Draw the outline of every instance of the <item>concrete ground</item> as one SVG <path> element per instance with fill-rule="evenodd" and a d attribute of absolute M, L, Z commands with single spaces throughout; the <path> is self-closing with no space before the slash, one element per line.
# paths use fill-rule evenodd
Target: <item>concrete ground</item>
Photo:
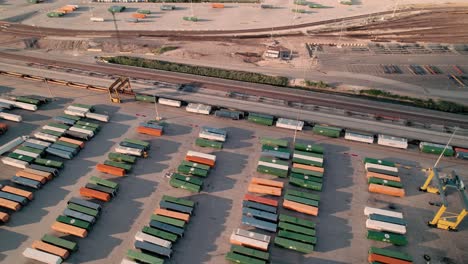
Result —
<path fill-rule="evenodd" d="M 356 4 L 351 6 L 339 4 L 337 0 L 308 1 L 312 3 L 318 3 L 329 8 L 313 9 L 306 6 L 293 5 L 293 1 L 268 0 L 261 3 L 274 5 L 276 9 L 261 9 L 259 4 L 247 4 L 231 3 L 225 4 L 225 9 L 213 9 L 209 3 L 176 3 L 177 10 L 171 11 L 160 11 L 161 4 L 149 3 L 96 3 L 76 0 L 72 1 L 60 0 L 35 5 L 31 5 L 21 0 L 6 0 L 0 7 L 0 19 L 9 19 L 9 21 L 18 21 L 30 25 L 76 29 L 94 29 L 98 30 L 113 29 L 112 16 L 107 10 L 112 5 L 122 5 L 127 7 L 126 12 L 115 14 L 120 30 L 193 30 L 208 29 L 212 30 L 235 29 L 263 28 L 304 23 L 364 14 L 390 10 L 394 9 L 396 3 L 398 8 L 416 4 L 447 4 L 445 0 L 408 0 L 403 3 L 397 3 L 393 0 L 384 0 L 378 1 L 368 0 L 352 1 Z M 48 18 L 46 14 L 68 4 L 80 5 L 80 9 L 61 18 Z M 153 13 L 139 23 L 129 23 L 125 21 L 139 9 L 150 9 Z M 199 18 L 199 22 L 193 23 L 183 20 L 183 16 L 195 16 Z M 105 22 L 90 22 L 91 17 L 104 17 Z M 301 14 L 292 12 L 291 9 L 304 9 L 308 13 Z M 463 0 L 451 0 L 450 3 L 467 3 Z"/>
<path fill-rule="evenodd" d="M 139 122 L 152 118 L 155 114 L 154 106 L 129 100 L 119 105 L 108 103 L 107 94 L 50 86 L 56 100 L 34 113 L 14 110 L 26 120 L 19 124 L 8 123 L 11 127 L 10 131 L 0 138 L 0 145 L 19 135 L 28 134 L 50 121 L 52 117 L 62 113 L 63 107 L 73 102 L 95 105 L 99 113 L 111 114 L 111 122 L 102 125 L 102 129 L 72 161 L 66 161 L 65 168 L 58 177 L 35 193 L 35 200 L 20 211 L 13 214 L 10 222 L 0 227 L 0 263 L 34 263 L 21 256 L 21 252 L 46 233 L 52 233 L 49 227 L 65 207 L 67 199 L 78 195 L 78 190 L 93 175 L 110 178 L 121 184 L 120 192 L 111 202 L 104 204 L 103 213 L 86 239 L 75 239 L 81 248 L 66 261 L 72 263 L 119 263 L 126 251 L 133 246 L 135 233 L 149 222 L 150 216 L 164 194 L 188 198 L 198 202 L 195 214 L 187 228 L 185 236 L 174 247 L 175 255 L 168 263 L 225 263 L 224 256 L 229 250 L 229 236 L 235 228 L 241 227 L 241 201 L 251 177 L 271 178 L 254 171 L 260 152 L 259 137 L 293 138 L 292 131 L 260 126 L 242 121 L 233 121 L 186 113 L 183 109 L 158 106 L 159 113 L 170 123 L 166 135 L 157 138 L 136 134 L 135 128 Z M 317 242 L 316 252 L 304 256 L 292 251 L 281 249 L 271 245 L 271 263 L 321 263 L 326 264 L 365 263 L 369 246 L 389 247 L 384 243 L 367 240 L 365 236 L 365 219 L 363 212 L 365 205 L 386 208 L 391 205 L 403 213 L 408 223 L 408 235 L 409 245 L 398 249 L 412 255 L 417 263 L 423 263 L 422 254 L 429 254 L 435 263 L 466 263 L 467 255 L 468 224 L 465 220 L 458 233 L 428 228 L 426 223 L 439 208 L 428 205 L 429 201 L 439 202 L 439 196 L 416 191 L 425 178 L 421 169 L 433 166 L 437 156 L 421 154 L 413 147 L 408 150 L 391 149 L 380 146 L 348 142 L 342 139 L 331 139 L 313 135 L 310 130 L 297 133 L 298 140 L 317 143 L 325 147 L 325 179 L 321 199 L 319 217 L 313 217 L 287 212 L 317 222 Z M 217 165 L 205 181 L 205 190 L 199 194 L 191 195 L 185 191 L 170 187 L 164 172 L 174 170 L 188 150 L 211 151 L 193 146 L 200 126 L 211 126 L 226 129 L 229 135 L 224 150 L 211 152 L 217 155 Z M 388 159 L 410 167 L 401 169 L 401 176 L 407 194 L 406 198 L 396 198 L 368 193 L 362 160 L 365 156 Z M 147 140 L 153 144 L 148 158 L 138 160 L 135 170 L 126 177 L 117 179 L 94 171 L 95 163 L 104 161 L 107 155 L 119 141 L 126 137 Z M 12 78 L 13 83 L 2 82 L 1 93 L 18 95 L 35 94 L 47 95 L 44 87 Z M 468 180 L 468 162 L 444 157 L 439 165 L 445 170 L 457 170 L 463 179 Z M 0 184 L 6 183 L 17 169 L 1 164 Z"/>

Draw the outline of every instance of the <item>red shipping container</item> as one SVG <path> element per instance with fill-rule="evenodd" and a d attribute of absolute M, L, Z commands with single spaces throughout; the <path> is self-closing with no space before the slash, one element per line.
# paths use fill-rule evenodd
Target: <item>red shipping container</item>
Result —
<path fill-rule="evenodd" d="M 154 129 L 142 126 L 137 127 L 137 129 L 138 133 L 150 135 L 155 136 L 162 136 L 163 132 L 163 131 L 158 129 Z"/>
<path fill-rule="evenodd" d="M 210 167 L 214 167 L 215 163 L 215 161 L 209 159 L 193 156 L 188 156 L 188 154 L 185 158 L 186 161 L 190 161 L 192 162 L 199 163 L 210 166 Z"/>
<path fill-rule="evenodd" d="M 96 167 L 97 170 L 101 172 L 106 173 L 117 176 L 125 176 L 125 171 L 124 169 L 111 166 L 110 166 L 103 164 L 97 164 Z"/>

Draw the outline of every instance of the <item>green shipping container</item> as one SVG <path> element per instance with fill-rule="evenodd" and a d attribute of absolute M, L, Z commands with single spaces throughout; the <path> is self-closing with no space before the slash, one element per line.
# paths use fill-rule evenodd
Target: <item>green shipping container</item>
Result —
<path fill-rule="evenodd" d="M 228 252 L 225 257 L 225 259 L 233 263 L 237 263 L 244 264 L 242 263 L 249 264 L 265 264 L 267 263 L 263 260 L 258 259 L 243 255 L 233 252 Z"/>
<path fill-rule="evenodd" d="M 315 228 L 316 224 L 314 222 L 307 220 L 299 218 L 284 214 L 280 214 L 279 216 L 279 220 L 285 222 L 293 224 L 299 225 L 310 228 Z"/>
<path fill-rule="evenodd" d="M 284 238 L 293 240 L 309 244 L 313 244 L 315 245 L 317 240 L 315 236 L 309 236 L 293 232 L 281 230 L 278 232 L 278 236 Z"/>
<path fill-rule="evenodd" d="M 81 149 L 79 146 L 79 145 L 74 144 L 67 142 L 59 140 L 54 143 L 56 144 L 68 147 L 74 149 L 76 151 L 82 150 Z"/>
<path fill-rule="evenodd" d="M 223 144 L 224 143 L 211 140 L 201 138 L 197 138 L 195 141 L 195 143 L 197 146 L 204 147 L 211 147 L 217 149 L 221 149 L 223 148 Z"/>
<path fill-rule="evenodd" d="M 60 137 L 65 133 L 50 130 L 46 129 L 39 130 L 41 131 L 39 132 L 43 133 L 51 135 L 58 137 Z"/>
<path fill-rule="evenodd" d="M 185 16 L 184 15 L 183 20 L 194 22 L 197 22 L 198 20 L 198 18 L 196 17 L 192 17 L 194 16 L 190 17 Z"/>
<path fill-rule="evenodd" d="M 203 180 L 199 179 L 195 177 L 192 177 L 176 173 L 175 173 L 171 176 L 174 178 L 178 180 L 183 181 L 194 184 L 200 186 L 204 185 L 203 184 Z"/>
<path fill-rule="evenodd" d="M 275 237 L 274 243 L 279 246 L 285 248 L 293 250 L 307 254 L 313 252 L 314 250 L 314 246 L 312 245 L 296 241 L 280 237 Z"/>
<path fill-rule="evenodd" d="M 178 236 L 174 234 L 164 231 L 147 226 L 145 226 L 144 228 L 143 226 L 142 232 L 150 235 L 164 239 L 172 242 L 176 242 L 178 238 Z"/>
<path fill-rule="evenodd" d="M 342 129 L 340 128 L 328 126 L 315 125 L 313 128 L 313 133 L 330 137 L 336 138 L 340 137 Z"/>
<path fill-rule="evenodd" d="M 164 262 L 164 260 L 153 256 L 148 254 L 143 253 L 133 250 L 129 249 L 127 252 L 127 257 L 133 260 L 136 260 L 144 263 L 151 264 L 163 264 Z"/>
<path fill-rule="evenodd" d="M 158 221 L 164 223 L 182 228 L 186 227 L 185 226 L 185 222 L 182 220 L 177 219 L 160 215 L 153 214 L 151 217 L 151 220 Z"/>
<path fill-rule="evenodd" d="M 37 157 L 34 161 L 34 163 L 41 165 L 42 165 L 59 169 L 64 167 L 63 162 L 53 160 L 38 158 Z"/>
<path fill-rule="evenodd" d="M 36 99 L 26 97 L 22 96 L 20 96 L 15 98 L 15 101 L 26 103 L 32 104 L 37 106 L 38 105 L 40 104 L 40 101 Z"/>
<path fill-rule="evenodd" d="M 41 239 L 42 241 L 59 247 L 72 251 L 76 251 L 78 250 L 78 246 L 77 243 L 64 239 L 60 238 L 50 235 L 44 235 Z"/>
<path fill-rule="evenodd" d="M 446 148 L 444 152 L 445 145 L 431 143 L 425 142 L 421 142 L 419 146 L 420 150 L 425 153 L 435 154 L 440 155 L 443 151 L 443 155 L 446 156 L 454 156 L 455 153 L 452 147 L 451 146 L 447 146 L 447 150 Z"/>
<path fill-rule="evenodd" d="M 395 167 L 396 167 L 396 164 L 394 162 L 383 160 L 377 159 L 366 157 L 363 161 L 364 164 L 367 163 L 377 164 L 386 166 Z"/>
<path fill-rule="evenodd" d="M 76 204 L 70 203 L 67 206 L 68 209 L 77 211 L 91 216 L 96 217 L 99 215 L 99 211 L 86 207 Z"/>
<path fill-rule="evenodd" d="M 108 156 L 109 159 L 114 161 L 121 162 L 125 162 L 133 164 L 136 162 L 136 157 L 128 155 L 117 153 L 109 153 Z"/>
<path fill-rule="evenodd" d="M 292 163 L 297 163 L 307 165 L 315 166 L 319 167 L 323 167 L 323 162 L 314 161 L 302 159 L 301 158 L 293 157 L 292 161 L 294 162 Z"/>
<path fill-rule="evenodd" d="M 152 13 L 151 12 L 150 10 L 143 10 L 139 9 L 141 10 L 137 10 L 137 13 L 144 14 L 148 15 Z"/>
<path fill-rule="evenodd" d="M 294 173 L 290 173 L 290 177 L 299 179 L 304 180 L 320 183 L 324 182 L 323 181 L 323 178 L 310 176 L 302 174 Z"/>
<path fill-rule="evenodd" d="M 398 188 L 403 188 L 403 186 L 401 182 L 392 181 L 390 180 L 386 180 L 378 178 L 376 178 L 372 177 L 368 179 L 368 183 L 371 184 L 376 184 L 393 187 Z"/>
<path fill-rule="evenodd" d="M 198 163 L 196 163 L 188 161 L 183 160 L 180 165 L 186 166 L 188 167 L 192 167 L 204 170 L 209 171 L 210 167 L 210 166 Z"/>
<path fill-rule="evenodd" d="M 268 261 L 269 257 L 269 253 L 262 251 L 254 249 L 241 246 L 237 245 L 232 245 L 231 248 L 231 252 L 237 253 L 248 256 L 263 260 Z"/>
<path fill-rule="evenodd" d="M 90 131 L 94 133 L 95 135 L 98 131 L 98 129 L 94 127 L 88 126 L 79 125 L 75 124 L 73 127 L 82 129 Z"/>
<path fill-rule="evenodd" d="M 322 184 L 320 183 L 315 182 L 306 180 L 298 179 L 299 178 L 290 177 L 289 182 L 290 183 L 294 185 L 308 189 L 317 191 L 321 191 L 322 189 Z"/>
<path fill-rule="evenodd" d="M 289 149 L 282 147 L 277 147 L 266 145 L 262 145 L 262 151 L 268 150 L 271 151 L 275 151 L 291 154 L 291 151 Z"/>
<path fill-rule="evenodd" d="M 81 121 L 77 121 L 76 124 L 84 126 L 92 127 L 98 129 L 98 130 L 100 129 L 100 125 L 96 123 L 91 122 L 87 122 L 83 121 L 79 120 Z"/>
<path fill-rule="evenodd" d="M 194 208 L 193 207 L 195 206 L 195 202 L 193 202 L 193 201 L 181 198 L 178 198 L 166 195 L 163 195 L 162 200 L 165 201 L 170 202 L 181 205 Z"/>
<path fill-rule="evenodd" d="M 367 233 L 367 238 L 372 240 L 385 242 L 390 243 L 394 245 L 401 246 L 406 246 L 408 242 L 405 236 L 399 234 L 383 232 L 368 230 Z"/>
<path fill-rule="evenodd" d="M 55 219 L 59 222 L 75 226 L 81 228 L 83 228 L 87 230 L 91 229 L 91 224 L 85 221 L 65 216 L 60 215 Z"/>
<path fill-rule="evenodd" d="M 76 103 L 75 103 L 71 105 L 77 107 L 87 109 L 92 112 L 94 111 L 94 107 L 91 105 Z"/>
<path fill-rule="evenodd" d="M 316 231 L 314 229 L 310 228 L 303 227 L 301 226 L 288 223 L 280 221 L 278 225 L 279 229 L 283 230 L 290 231 L 294 232 L 311 236 L 315 236 L 316 235 Z"/>
<path fill-rule="evenodd" d="M 291 189 L 287 189 L 285 194 L 301 197 L 310 199 L 320 201 L 320 195 L 306 192 L 293 190 Z"/>
<path fill-rule="evenodd" d="M 324 148 L 321 146 L 313 144 L 307 144 L 299 143 L 295 143 L 295 147 L 294 145 L 295 150 L 310 152 L 314 153 L 323 154 L 324 152 Z"/>
<path fill-rule="evenodd" d="M 35 153 L 40 155 L 41 154 L 43 153 L 43 150 L 41 150 L 25 146 L 22 146 L 17 149 L 22 150 L 23 150 L 23 151 Z"/>
<path fill-rule="evenodd" d="M 317 207 L 319 206 L 319 201 L 313 200 L 312 199 L 304 198 L 296 196 L 291 196 L 293 195 L 286 194 L 284 197 L 285 200 L 287 200 L 303 204 L 312 206 Z"/>
<path fill-rule="evenodd" d="M 274 121 L 274 117 L 273 116 L 261 114 L 255 113 L 250 112 L 248 116 L 247 120 L 251 122 L 263 125 L 272 126 Z"/>
<path fill-rule="evenodd" d="M 104 186 L 107 187 L 117 190 L 119 188 L 119 184 L 111 181 L 107 180 L 94 176 L 92 176 L 89 181 L 89 183 L 91 183 Z"/>
<path fill-rule="evenodd" d="M 289 144 L 287 140 L 278 139 L 263 137 L 260 139 L 260 143 L 263 145 L 275 146 L 282 147 L 288 147 Z"/>
<path fill-rule="evenodd" d="M 273 157 L 263 156 L 261 156 L 259 160 L 265 162 L 272 163 L 280 165 L 289 166 L 289 162 L 287 161 L 281 160 L 277 158 Z"/>
<path fill-rule="evenodd" d="M 369 253 L 372 254 L 376 254 L 385 256 L 389 257 L 403 260 L 411 262 L 413 262 L 413 258 L 409 255 L 405 253 L 398 251 L 391 250 L 385 249 L 383 249 L 372 247 L 369 249 Z"/>
<path fill-rule="evenodd" d="M 283 170 L 275 168 L 265 166 L 261 165 L 258 165 L 260 166 L 257 166 L 257 172 L 268 174 L 280 177 L 287 177 L 288 173 L 288 171 L 287 170 Z"/>
<path fill-rule="evenodd" d="M 113 167 L 121 168 L 128 172 L 131 171 L 132 167 L 132 165 L 120 162 L 113 161 L 109 160 L 104 161 L 104 164 Z"/>
<path fill-rule="evenodd" d="M 203 177 L 207 177 L 208 175 L 208 171 L 205 170 L 192 167 L 189 167 L 181 165 L 179 167 L 178 165 L 177 171 L 180 173 L 193 175 Z"/>
<path fill-rule="evenodd" d="M 80 117 L 66 114 L 64 114 L 62 115 L 60 116 L 67 119 L 75 120 L 73 121 L 79 121 L 81 118 Z"/>
<path fill-rule="evenodd" d="M 201 188 L 201 186 L 178 180 L 174 178 L 171 178 L 169 182 L 169 183 L 172 187 L 179 188 L 187 190 L 191 192 L 195 192 L 196 193 L 200 192 Z"/>
<path fill-rule="evenodd" d="M 58 128 L 63 129 L 69 129 L 69 126 L 65 125 L 66 124 L 54 123 L 48 123 L 47 125 L 49 126 Z"/>
<path fill-rule="evenodd" d="M 145 102 L 156 103 L 156 97 L 154 96 L 144 95 L 140 94 L 136 94 L 135 96 L 135 100 Z"/>
<path fill-rule="evenodd" d="M 146 150 L 150 149 L 150 143 L 145 141 L 134 139 L 130 139 L 126 138 L 122 141 L 129 143 L 138 145 L 142 146 Z"/>
<path fill-rule="evenodd" d="M 34 160 L 34 159 L 35 158 L 31 157 L 25 155 L 14 153 L 13 152 L 8 154 L 8 157 L 23 161 L 30 163 Z"/>
<path fill-rule="evenodd" d="M 307 169 L 296 168 L 292 167 L 294 168 L 291 168 L 291 172 L 299 174 L 302 174 L 314 177 L 323 177 L 323 173 L 321 172 L 306 170 Z"/>

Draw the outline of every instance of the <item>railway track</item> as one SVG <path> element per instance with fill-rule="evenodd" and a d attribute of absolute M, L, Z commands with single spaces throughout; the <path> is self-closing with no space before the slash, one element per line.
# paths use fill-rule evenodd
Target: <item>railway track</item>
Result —
<path fill-rule="evenodd" d="M 152 80 L 189 85 L 196 85 L 201 88 L 222 91 L 226 93 L 234 92 L 238 93 L 271 98 L 288 102 L 289 104 L 294 103 L 317 105 L 348 110 L 383 117 L 391 117 L 397 120 L 402 119 L 429 124 L 437 124 L 447 126 L 458 126 L 464 128 L 468 128 L 468 117 L 455 115 L 415 108 L 411 110 L 406 109 L 400 105 L 394 104 L 383 103 L 339 95 L 335 95 L 301 90 L 294 90 L 294 94 L 291 93 L 292 89 L 287 88 L 256 84 L 206 77 L 144 69 L 135 67 L 106 64 L 91 64 L 72 62 L 66 62 L 14 54 L 0 52 L 0 57 L 30 63 L 44 64 L 59 67 L 106 74 L 116 76 L 114 75 L 126 76 L 139 79 Z"/>

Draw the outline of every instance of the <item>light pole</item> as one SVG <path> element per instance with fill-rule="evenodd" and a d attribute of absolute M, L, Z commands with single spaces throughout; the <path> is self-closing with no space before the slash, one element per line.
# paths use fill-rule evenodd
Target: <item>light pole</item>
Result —
<path fill-rule="evenodd" d="M 157 99 L 156 95 L 154 95 L 154 99 L 155 111 L 156 116 L 155 119 L 156 121 L 160 121 L 162 119 L 159 114 L 157 103 Z"/>
<path fill-rule="evenodd" d="M 120 35 L 117 24 L 115 17 L 115 11 L 113 10 L 111 11 L 110 11 L 113 17 L 113 21 L 116 33 L 116 35 L 118 42 L 119 52 L 122 52 L 122 46 L 120 38 Z"/>

